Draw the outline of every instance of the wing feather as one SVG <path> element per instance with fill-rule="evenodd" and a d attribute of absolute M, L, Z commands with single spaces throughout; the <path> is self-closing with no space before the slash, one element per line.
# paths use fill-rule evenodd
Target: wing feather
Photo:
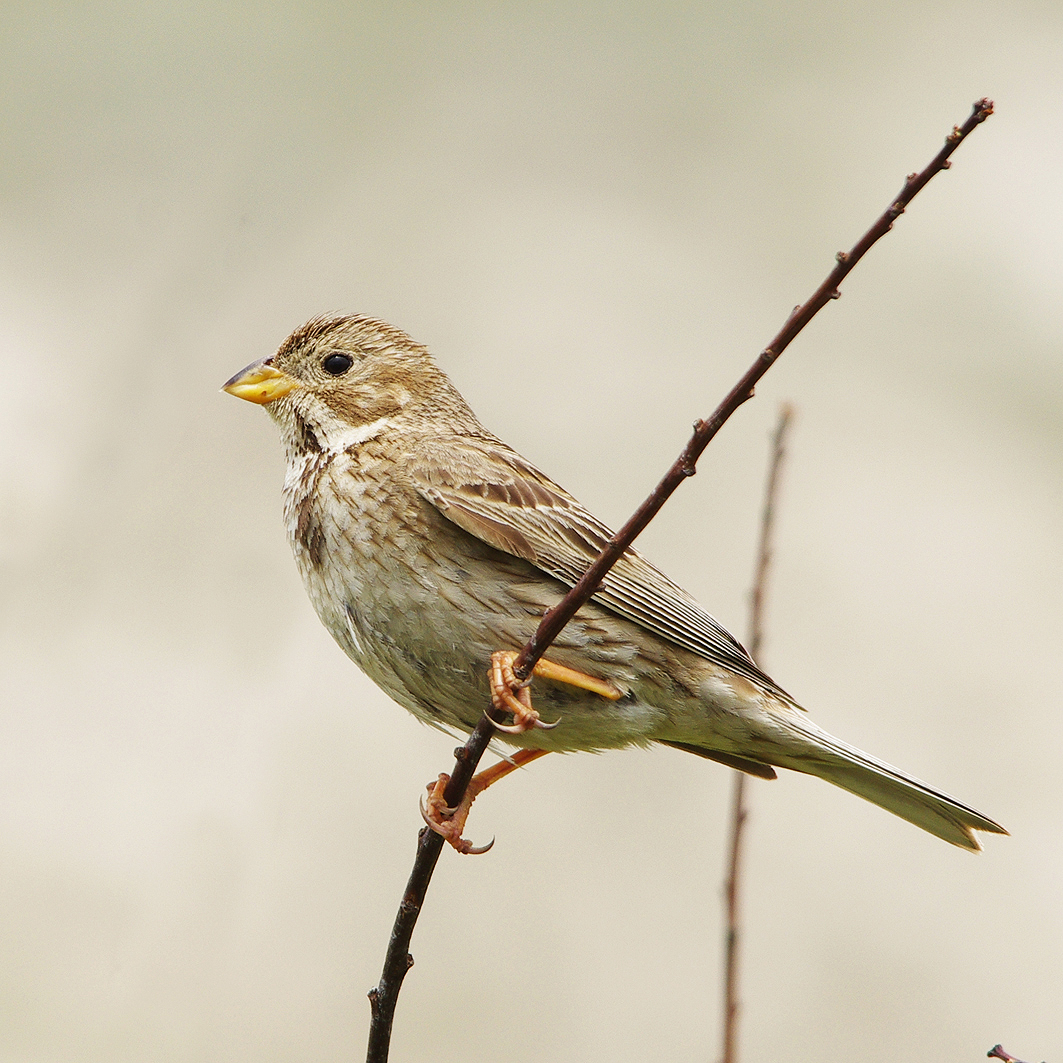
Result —
<path fill-rule="evenodd" d="M 524 559 L 568 586 L 573 585 L 614 534 L 575 499 L 499 440 L 458 437 L 441 439 L 437 436 L 424 446 L 407 469 L 422 496 L 459 527 L 497 549 Z M 593 597 L 599 604 L 718 665 L 737 673 L 796 705 L 792 698 L 756 666 L 743 646 L 690 595 L 634 550 L 630 548 L 611 570 Z"/>

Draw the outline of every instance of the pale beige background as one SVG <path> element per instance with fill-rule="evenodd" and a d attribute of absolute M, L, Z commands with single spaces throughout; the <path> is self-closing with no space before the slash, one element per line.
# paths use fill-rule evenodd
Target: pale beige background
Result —
<path fill-rule="evenodd" d="M 772 372 L 642 543 L 645 550 L 741 634 L 768 433 L 783 398 L 800 407 L 784 492 L 765 664 L 827 727 L 987 811 L 1013 830 L 973 858 L 825 784 L 794 776 L 753 787 L 744 989 L 746 1061 L 979 1060 L 996 1040 L 1030 1060 L 1063 1060 L 1063 782 L 1061 778 L 1063 255 L 1063 9 L 1055 2 L 481 4 L 6 2 L 0 44 L 3 165 L 0 169 L 0 541 L 4 603 L 0 668 L 0 1058 L 6 1061 L 350 1060 L 363 1056 L 367 1005 L 412 853 L 420 786 L 448 764 L 453 741 L 422 728 L 374 689 L 332 644 L 307 605 L 279 524 L 280 447 L 263 412 L 218 393 L 220 383 L 314 313 L 345 308 L 385 316 L 430 345 L 487 423 L 613 523 L 622 520 L 783 319 L 983 93 L 999 108 Z M 413 947 L 417 960 L 399 1007 L 395 1060 L 703 1060 L 717 1057 L 721 873 L 729 773 L 671 750 L 549 759 L 490 795 L 469 824 L 474 840 L 498 834 L 495 852 L 476 861 L 445 854 Z"/>

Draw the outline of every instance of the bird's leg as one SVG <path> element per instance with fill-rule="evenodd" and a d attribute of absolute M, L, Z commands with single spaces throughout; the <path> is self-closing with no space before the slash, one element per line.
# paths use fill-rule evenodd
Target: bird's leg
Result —
<path fill-rule="evenodd" d="M 444 791 L 451 778 L 446 774 L 441 774 L 436 782 L 428 785 L 428 800 L 421 803 L 421 814 L 429 828 L 441 836 L 461 854 L 477 855 L 487 851 L 494 845 L 494 840 L 483 846 L 476 847 L 461 836 L 473 802 L 485 789 L 518 768 L 537 759 L 551 751 L 538 749 L 522 749 L 516 751 L 508 758 L 473 776 L 462 800 L 456 807 L 450 808 L 445 804 Z"/>
<path fill-rule="evenodd" d="M 555 727 L 557 723 L 544 723 L 532 706 L 528 681 L 520 682 L 515 675 L 512 664 L 519 654 L 512 651 L 498 651 L 492 654 L 489 673 L 492 702 L 496 710 L 513 714 L 514 722 L 511 726 L 492 721 L 497 729 L 507 733 L 518 734 L 533 728 L 548 729 Z M 595 693 L 612 700 L 618 700 L 623 694 L 613 684 L 548 660 L 542 659 L 534 665 L 533 674 Z"/>
<path fill-rule="evenodd" d="M 541 749 L 521 749 L 472 778 L 463 798 L 456 807 L 446 806 L 444 794 L 451 777 L 442 773 L 435 782 L 428 785 L 428 799 L 421 804 L 421 814 L 429 828 L 441 836 L 461 854 L 480 854 L 489 850 L 494 843 L 476 847 L 461 836 L 473 802 L 485 789 L 514 770 L 535 760 L 550 751 Z M 513 662 L 519 654 L 512 651 L 498 651 L 492 655 L 489 673 L 492 703 L 496 710 L 513 714 L 514 725 L 503 725 L 491 719 L 497 729 L 507 733 L 518 734 L 535 728 L 550 729 L 558 723 L 543 723 L 532 706 L 528 681 L 522 682 L 515 677 Z M 539 660 L 532 674 L 593 692 L 611 700 L 618 700 L 623 694 L 612 684 L 551 661 Z"/>

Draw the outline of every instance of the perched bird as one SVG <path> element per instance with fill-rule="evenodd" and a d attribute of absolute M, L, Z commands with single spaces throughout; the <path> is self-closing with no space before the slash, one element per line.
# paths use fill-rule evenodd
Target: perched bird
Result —
<path fill-rule="evenodd" d="M 350 658 L 389 695 L 423 721 L 451 731 L 471 731 L 482 716 L 490 683 L 496 705 L 514 711 L 514 723 L 500 737 L 530 752 L 595 750 L 661 742 L 768 779 L 780 767 L 819 776 L 962 848 L 979 850 L 974 831 L 1007 833 L 991 819 L 824 732 L 699 603 L 634 550 L 628 550 L 550 648 L 534 684 L 535 710 L 514 681 L 508 664 L 536 627 L 604 546 L 612 533 L 577 501 L 484 427 L 424 347 L 390 324 L 364 316 L 329 316 L 314 319 L 291 334 L 275 354 L 245 368 L 224 385 L 224 391 L 264 406 L 279 427 L 288 460 L 283 492 L 288 537 L 309 596 L 323 624 Z"/>

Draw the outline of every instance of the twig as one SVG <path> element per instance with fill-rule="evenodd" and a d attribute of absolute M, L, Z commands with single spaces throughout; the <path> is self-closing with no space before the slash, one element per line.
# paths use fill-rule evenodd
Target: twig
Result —
<path fill-rule="evenodd" d="M 752 595 L 748 647 L 750 653 L 754 660 L 759 660 L 763 639 L 764 602 L 766 593 L 768 572 L 771 564 L 776 501 L 788 430 L 793 418 L 793 406 L 785 403 L 781 408 L 773 441 L 760 528 L 760 537 Z"/>
<path fill-rule="evenodd" d="M 1022 1063 L 1024 1062 L 1011 1055 L 998 1043 L 992 1049 L 987 1052 L 987 1057 L 1000 1059 L 1006 1063 Z"/>
<path fill-rule="evenodd" d="M 519 679 L 525 679 L 562 628 L 598 588 L 605 575 L 683 481 L 696 473 L 696 462 L 707 445 L 738 407 L 753 397 L 755 386 L 790 343 L 827 302 L 840 296 L 839 285 L 875 242 L 887 233 L 912 199 L 934 175 L 949 166 L 949 158 L 965 137 L 992 113 L 993 105 L 987 98 L 974 103 L 971 115 L 962 127 L 955 127 L 940 152 L 922 172 L 909 174 L 899 195 L 849 252 L 838 252 L 834 269 L 807 302 L 794 310 L 780 331 L 707 421 L 696 421 L 694 434 L 679 457 L 652 493 L 615 536 L 560 603 L 545 615 L 536 632 L 514 663 L 514 671 Z"/>
<path fill-rule="evenodd" d="M 739 912 L 740 878 L 743 832 L 748 815 L 745 803 L 746 773 L 734 770 L 729 870 L 725 886 L 725 897 L 727 926 L 725 943 L 723 1063 L 736 1063 L 739 1003 L 738 996 L 738 969 L 740 926 Z M 760 527 L 760 535 L 752 595 L 748 647 L 753 658 L 759 661 L 763 635 L 763 616 L 768 574 L 771 560 L 776 497 L 785 450 L 786 435 L 792 420 L 793 408 L 785 403 L 781 409 L 773 440 Z"/>
<path fill-rule="evenodd" d="M 387 1063 L 393 1021 L 399 993 L 406 974 L 415 961 L 409 951 L 412 934 L 443 844 L 443 838 L 426 827 L 419 832 L 415 861 L 393 926 L 380 981 L 368 994 L 371 1007 L 371 1019 L 366 1063 Z"/>
<path fill-rule="evenodd" d="M 838 286 L 869 248 L 888 231 L 910 201 L 935 174 L 949 166 L 948 159 L 967 135 L 993 112 L 991 100 L 978 100 L 964 126 L 954 127 L 941 151 L 921 173 L 909 175 L 898 197 L 849 252 L 838 252 L 836 266 L 808 301 L 792 313 L 784 326 L 707 421 L 696 421 L 694 435 L 665 477 L 560 602 L 547 613 L 513 665 L 518 678 L 525 679 L 564 626 L 597 589 L 606 574 L 682 482 L 696 473 L 696 462 L 707 445 L 735 410 L 752 397 L 755 385 L 808 322 L 830 300 L 839 296 Z M 393 929 L 380 984 L 369 993 L 372 1009 L 367 1063 L 386 1063 L 394 1011 L 402 981 L 412 962 L 407 948 L 442 844 L 441 836 L 422 829 L 415 862 Z M 487 711 L 464 745 L 456 753 L 455 766 L 443 796 L 447 806 L 458 806 L 477 765 L 495 733 Z"/>

